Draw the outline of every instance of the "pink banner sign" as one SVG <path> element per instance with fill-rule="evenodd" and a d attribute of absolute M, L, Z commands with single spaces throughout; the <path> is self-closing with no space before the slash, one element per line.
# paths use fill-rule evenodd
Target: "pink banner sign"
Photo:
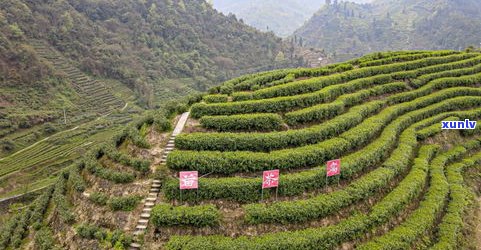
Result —
<path fill-rule="evenodd" d="M 263 180 L 262 187 L 263 189 L 267 188 L 278 187 L 279 181 L 279 170 L 272 170 L 268 171 L 264 171 L 263 174 Z"/>
<path fill-rule="evenodd" d="M 181 172 L 179 173 L 180 183 L 180 188 L 181 190 L 188 189 L 197 189 L 198 187 L 198 171 L 184 171 L 186 172 Z"/>
<path fill-rule="evenodd" d="M 335 159 L 337 160 L 332 160 L 327 162 L 326 170 L 327 176 L 328 177 L 339 175 L 341 172 L 341 163 L 340 159 Z"/>

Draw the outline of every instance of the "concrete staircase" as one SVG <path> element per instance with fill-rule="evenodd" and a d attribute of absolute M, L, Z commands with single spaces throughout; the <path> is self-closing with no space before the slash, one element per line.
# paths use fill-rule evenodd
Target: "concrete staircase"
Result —
<path fill-rule="evenodd" d="M 102 82 L 92 79 L 75 67 L 65 58 L 44 41 L 36 40 L 30 40 L 29 42 L 39 56 L 51 62 L 56 70 L 64 72 L 67 76 L 76 92 L 85 100 L 79 105 L 88 107 L 100 115 L 106 115 L 116 109 L 120 109 L 125 106 L 125 102 L 114 96 L 109 89 L 108 90 Z"/>
<path fill-rule="evenodd" d="M 138 236 L 144 233 L 147 229 L 152 210 L 158 200 L 160 192 L 161 186 L 161 180 L 154 179 L 151 184 L 149 194 L 145 200 L 143 209 L 139 219 L 138 219 L 136 227 L 134 231 L 134 236 Z M 161 160 L 161 164 L 165 164 L 168 156 L 175 148 L 175 139 L 177 135 L 181 133 L 187 121 L 190 112 L 187 112 L 182 114 L 168 142 L 163 151 Z M 135 240 L 130 246 L 130 250 L 136 250 L 141 249 L 141 244 Z"/>

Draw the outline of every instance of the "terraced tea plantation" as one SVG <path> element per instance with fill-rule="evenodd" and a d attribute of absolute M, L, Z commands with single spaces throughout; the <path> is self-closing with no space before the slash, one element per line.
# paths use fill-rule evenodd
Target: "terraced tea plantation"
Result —
<path fill-rule="evenodd" d="M 462 173 L 471 168 L 479 169 L 481 142 L 476 135 L 478 130 L 444 132 L 440 137 L 442 120 L 477 120 L 481 115 L 481 92 L 478 85 L 481 81 L 481 55 L 447 51 L 427 52 L 415 51 L 377 54 L 320 69 L 302 69 L 268 72 L 234 79 L 213 90 L 199 103 L 192 106 L 190 127 L 175 139 L 176 150 L 167 157 L 167 167 L 172 171 L 198 171 L 200 177 L 198 190 L 179 190 L 179 180 L 172 178 L 164 182 L 164 203 L 154 208 L 151 224 L 157 234 L 151 232 L 153 242 L 162 243 L 165 249 L 408 249 L 414 248 L 457 249 L 465 224 L 463 220 L 469 207 L 467 201 L 472 198 L 470 189 L 464 185 Z M 279 187 L 262 191 L 262 171 L 280 169 Z M 326 161 L 341 158 L 341 176 L 326 178 Z"/>
<path fill-rule="evenodd" d="M 1 231 L 0 248 L 17 247 L 41 244 L 38 235 L 48 235 L 52 246 L 88 248 L 179 249 L 477 249 L 481 241 L 476 233 L 481 177 L 481 129 L 441 130 L 441 121 L 478 121 L 481 117 L 481 54 L 449 51 L 409 51 L 377 53 L 354 60 L 321 68 L 279 70 L 240 77 L 224 83 L 190 107 L 190 116 L 182 134 L 170 137 L 167 131 L 177 120 L 148 119 L 125 132 L 111 143 L 94 151 L 63 174 L 57 184 L 21 213 L 14 216 Z M 198 171 L 198 189 L 180 190 L 179 171 Z M 278 188 L 263 189 L 263 171 L 279 170 Z M 326 177 L 326 161 L 341 159 L 341 175 Z M 168 110 L 164 116 L 171 118 L 173 110 Z M 184 112 L 185 108 L 176 107 L 176 113 Z"/>

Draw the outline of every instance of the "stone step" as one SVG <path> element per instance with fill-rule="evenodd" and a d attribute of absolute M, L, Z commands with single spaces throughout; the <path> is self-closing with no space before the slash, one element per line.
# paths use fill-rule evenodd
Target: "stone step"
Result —
<path fill-rule="evenodd" d="M 151 202 L 155 202 L 157 199 L 157 197 L 153 198 L 152 197 L 148 197 L 147 199 L 146 197 L 146 201 L 149 202 L 150 201 Z"/>
<path fill-rule="evenodd" d="M 170 139 L 168 142 L 168 144 L 175 144 L 175 140 Z"/>
<path fill-rule="evenodd" d="M 150 188 L 150 193 L 157 193 L 157 195 L 160 191 L 160 189 L 156 188 L 152 188 L 151 190 Z"/>
<path fill-rule="evenodd" d="M 144 234 L 144 231 L 140 230 L 136 231 L 132 234 L 135 236 L 139 236 L 138 235 Z"/>
<path fill-rule="evenodd" d="M 151 182 L 154 183 L 159 184 L 162 182 L 159 180 L 155 180 L 155 179 Z"/>
<path fill-rule="evenodd" d="M 137 225 L 136 228 L 136 230 L 143 230 L 147 229 L 147 225 Z"/>
<path fill-rule="evenodd" d="M 159 193 L 154 193 L 156 192 L 152 193 L 148 193 L 150 194 L 147 196 L 152 197 L 153 197 L 157 198 L 158 194 Z"/>
<path fill-rule="evenodd" d="M 155 183 L 157 184 L 153 184 L 152 183 L 151 188 L 160 188 L 161 186 L 162 185 Z"/>
<path fill-rule="evenodd" d="M 143 213 L 150 213 L 152 210 L 152 208 L 144 208 L 142 212 Z"/>
<path fill-rule="evenodd" d="M 149 219 L 150 217 L 150 213 L 142 213 L 140 217 L 142 218 L 146 218 Z"/>
<path fill-rule="evenodd" d="M 153 202 L 147 202 L 143 205 L 146 207 L 151 207 L 155 206 L 155 203 Z"/>
<path fill-rule="evenodd" d="M 140 219 L 138 222 L 138 224 L 147 224 L 149 221 L 150 220 Z"/>
<path fill-rule="evenodd" d="M 141 245 L 137 243 L 132 243 L 131 242 L 130 247 L 136 249 L 140 249 Z"/>

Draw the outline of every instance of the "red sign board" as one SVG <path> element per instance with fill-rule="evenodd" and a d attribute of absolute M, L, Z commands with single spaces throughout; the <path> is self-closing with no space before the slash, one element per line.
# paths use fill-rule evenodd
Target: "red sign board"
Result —
<path fill-rule="evenodd" d="M 268 171 L 264 171 L 263 174 L 263 180 L 262 187 L 263 189 L 267 188 L 278 187 L 279 181 L 279 170 L 272 170 Z"/>
<path fill-rule="evenodd" d="M 184 171 L 186 172 L 181 172 L 179 173 L 180 183 L 180 188 L 181 190 L 188 189 L 197 189 L 198 187 L 198 171 Z"/>
<path fill-rule="evenodd" d="M 340 159 L 335 159 L 337 160 L 332 160 L 327 162 L 326 167 L 326 171 L 327 177 L 335 176 L 340 174 L 341 172 L 341 163 Z"/>

